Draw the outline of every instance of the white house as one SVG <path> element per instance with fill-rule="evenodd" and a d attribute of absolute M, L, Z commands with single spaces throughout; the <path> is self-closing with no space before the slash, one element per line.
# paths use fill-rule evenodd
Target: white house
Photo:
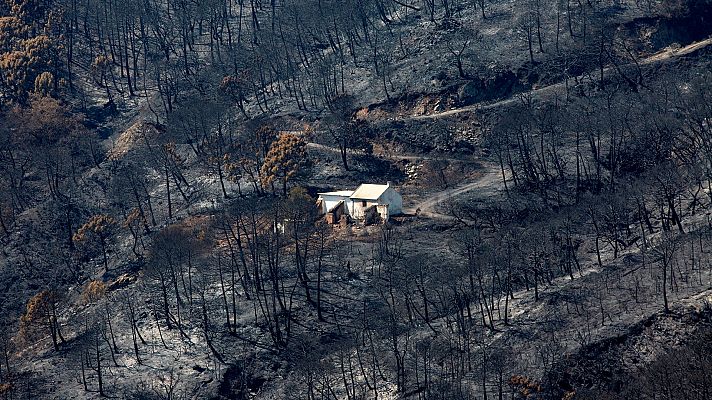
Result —
<path fill-rule="evenodd" d="M 378 217 L 385 222 L 393 215 L 397 215 L 402 213 L 402 197 L 392 186 L 390 182 L 384 185 L 374 184 L 362 184 L 354 191 L 339 191 L 319 193 L 319 201 L 321 208 L 321 212 L 326 215 L 327 221 L 334 223 L 338 222 L 342 215 L 346 215 L 358 220 L 363 220 L 368 223 L 372 222 Z"/>

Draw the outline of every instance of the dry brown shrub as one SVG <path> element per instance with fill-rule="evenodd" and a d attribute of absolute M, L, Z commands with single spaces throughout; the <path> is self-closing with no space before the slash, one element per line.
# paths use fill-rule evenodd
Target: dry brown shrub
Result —
<path fill-rule="evenodd" d="M 99 280 L 92 280 L 86 284 L 83 291 L 81 296 L 83 303 L 88 304 L 93 303 L 99 300 L 105 296 L 107 289 L 107 285 L 103 282 Z"/>

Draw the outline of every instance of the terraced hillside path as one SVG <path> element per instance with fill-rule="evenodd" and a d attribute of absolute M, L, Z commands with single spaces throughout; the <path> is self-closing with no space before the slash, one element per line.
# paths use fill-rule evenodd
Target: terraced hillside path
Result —
<path fill-rule="evenodd" d="M 669 47 L 647 57 L 640 59 L 636 62 L 640 65 L 647 65 L 665 61 L 690 54 L 706 47 L 712 45 L 712 37 L 678 48 Z M 462 113 L 491 109 L 511 104 L 520 100 L 518 95 L 512 97 L 490 103 L 479 103 L 464 107 L 447 110 L 441 112 L 407 117 L 402 117 L 401 120 L 423 120 L 443 118 Z M 562 94 L 566 87 L 566 81 L 563 81 L 532 90 L 524 93 L 541 98 L 545 96 L 552 96 L 555 94 Z M 615 70 L 615 67 L 607 67 L 603 69 L 605 74 Z M 578 77 L 579 80 L 584 79 L 585 74 Z"/>

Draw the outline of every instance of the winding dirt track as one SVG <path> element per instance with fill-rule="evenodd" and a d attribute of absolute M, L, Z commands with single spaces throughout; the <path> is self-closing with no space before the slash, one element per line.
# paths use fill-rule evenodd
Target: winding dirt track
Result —
<path fill-rule="evenodd" d="M 476 191 L 477 198 L 484 198 L 493 196 L 499 193 L 503 188 L 501 172 L 497 165 L 490 163 L 484 163 L 481 173 L 474 181 L 461 184 L 449 189 L 444 190 L 430 195 L 417 203 L 414 207 L 404 209 L 405 213 L 418 215 L 432 218 L 455 219 L 454 217 L 448 214 L 438 211 L 439 206 L 451 199 L 469 192 Z"/>
<path fill-rule="evenodd" d="M 511 104 L 520 100 L 518 95 L 510 98 L 487 104 L 478 103 L 473 105 L 444 111 L 437 113 L 398 118 L 401 120 L 425 120 L 442 118 L 450 116 L 474 111 L 491 109 Z M 712 45 L 712 37 L 678 48 L 667 48 L 652 55 L 638 60 L 638 65 L 647 65 L 686 55 Z M 560 82 L 527 92 L 525 94 L 542 97 L 543 96 L 557 94 L 564 94 L 566 86 L 566 81 Z M 614 71 L 614 67 L 605 67 L 604 74 Z M 635 65 L 631 63 L 624 66 Z M 577 78 L 583 78 L 584 74 Z"/>

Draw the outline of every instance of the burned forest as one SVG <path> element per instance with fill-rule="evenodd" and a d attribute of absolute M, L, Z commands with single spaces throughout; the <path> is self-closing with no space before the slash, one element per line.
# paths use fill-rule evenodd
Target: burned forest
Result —
<path fill-rule="evenodd" d="M 269 399 L 342 400 L 712 400 L 712 11 L 711 0 L 0 0 L 0 399 L 265 400 Z"/>

